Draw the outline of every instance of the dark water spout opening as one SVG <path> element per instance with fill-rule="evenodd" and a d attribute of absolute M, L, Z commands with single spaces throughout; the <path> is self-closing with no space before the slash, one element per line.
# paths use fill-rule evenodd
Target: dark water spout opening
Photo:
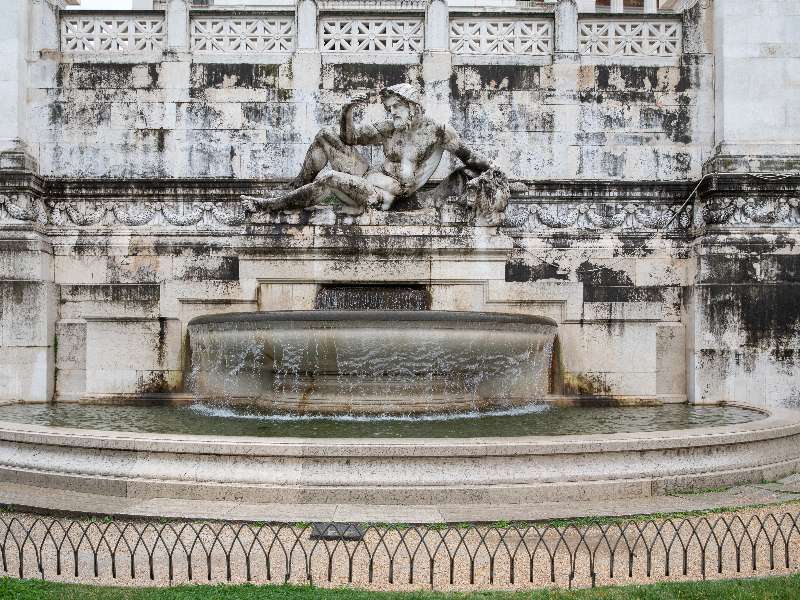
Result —
<path fill-rule="evenodd" d="M 408 284 L 400 285 L 377 284 L 373 285 L 332 284 L 321 286 L 315 298 L 315 310 L 342 310 L 395 311 L 421 311 L 430 310 L 431 304 L 431 293 L 425 286 Z"/>

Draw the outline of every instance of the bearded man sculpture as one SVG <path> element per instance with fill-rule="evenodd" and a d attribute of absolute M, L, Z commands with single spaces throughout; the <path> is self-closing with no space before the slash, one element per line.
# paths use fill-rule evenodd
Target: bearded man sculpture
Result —
<path fill-rule="evenodd" d="M 390 210 L 398 199 L 414 197 L 436 171 L 445 149 L 459 158 L 465 165 L 449 176 L 435 189 L 425 195 L 424 203 L 433 204 L 447 197 L 461 197 L 461 203 L 474 207 L 479 224 L 498 225 L 507 204 L 509 194 L 507 178 L 486 159 L 470 149 L 450 125 L 438 123 L 424 114 L 419 93 L 411 84 L 403 83 L 386 88 L 381 93 L 383 104 L 390 118 L 384 121 L 358 126 L 354 122 L 353 110 L 370 99 L 368 94 L 357 95 L 343 107 L 339 131 L 326 128 L 317 134 L 307 153 L 300 173 L 292 183 L 293 191 L 274 198 L 242 197 L 258 208 L 271 211 L 282 211 L 312 207 L 332 195 L 341 203 L 341 211 L 350 214 L 359 214 L 368 208 Z M 386 158 L 381 166 L 371 166 L 355 147 L 381 144 Z M 328 164 L 332 170 L 322 172 Z"/>

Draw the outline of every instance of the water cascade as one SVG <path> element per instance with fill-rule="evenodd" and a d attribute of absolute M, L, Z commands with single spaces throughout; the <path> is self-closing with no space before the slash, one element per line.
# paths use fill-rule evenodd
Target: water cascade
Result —
<path fill-rule="evenodd" d="M 191 380 L 194 393 L 204 402 L 250 406 L 264 411 L 306 414 L 415 414 L 497 409 L 525 405 L 543 397 L 549 387 L 549 368 L 556 326 L 551 320 L 539 317 L 491 313 L 429 311 L 427 291 L 414 288 L 388 289 L 362 287 L 322 289 L 316 304 L 324 309 L 312 311 L 283 311 L 205 316 L 193 320 L 189 326 L 192 362 Z M 330 310 L 326 307 L 366 307 L 374 310 Z M 424 310 L 385 310 L 387 306 L 405 308 L 416 307 Z"/>

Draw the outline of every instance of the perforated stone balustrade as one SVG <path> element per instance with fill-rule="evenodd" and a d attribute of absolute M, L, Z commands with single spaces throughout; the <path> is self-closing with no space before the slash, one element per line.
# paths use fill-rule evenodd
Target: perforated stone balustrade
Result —
<path fill-rule="evenodd" d="M 479 8 L 468 0 L 451 0 L 443 11 L 431 12 L 431 2 L 424 0 L 320 0 L 311 11 L 296 8 L 306 0 L 301 0 L 293 6 L 280 3 L 257 10 L 189 9 L 188 3 L 180 10 L 115 13 L 62 11 L 60 27 L 62 53 L 77 60 L 90 56 L 155 53 L 170 49 L 187 50 L 196 55 L 283 55 L 295 51 L 303 29 L 307 39 L 300 49 L 315 50 L 327 55 L 367 53 L 390 56 L 418 56 L 425 50 L 448 50 L 458 57 L 534 57 L 549 61 L 558 50 L 579 54 L 584 60 L 651 59 L 676 59 L 681 53 L 682 28 L 678 13 L 685 0 L 581 0 L 562 8 L 556 0 L 501 2 Z M 557 28 L 576 28 L 579 36 L 565 48 L 556 48 Z"/>

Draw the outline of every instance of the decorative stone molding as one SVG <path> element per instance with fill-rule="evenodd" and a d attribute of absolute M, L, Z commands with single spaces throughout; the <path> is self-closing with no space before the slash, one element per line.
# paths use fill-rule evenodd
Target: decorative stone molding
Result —
<path fill-rule="evenodd" d="M 292 52 L 295 45 L 295 27 L 294 18 L 290 16 L 249 16 L 243 17 L 235 16 L 215 16 L 211 17 L 192 17 L 191 22 L 191 50 L 195 52 L 232 53 Z"/>
<path fill-rule="evenodd" d="M 52 180 L 45 189 L 18 186 L 9 180 L 4 188 L 0 188 L 0 215 L 7 215 L 4 219 L 35 221 L 58 228 L 146 227 L 186 230 L 223 230 L 251 225 L 331 225 L 335 224 L 378 225 L 468 226 L 475 222 L 475 212 L 464 205 L 463 198 L 452 197 L 428 209 L 401 211 L 370 211 L 356 217 L 337 214 L 331 205 L 311 211 L 271 213 L 260 210 L 251 202 L 240 198 L 241 194 L 269 195 L 280 187 L 275 184 L 265 186 L 262 182 L 246 180 L 227 182 L 208 180 L 177 180 L 168 191 L 155 182 L 122 180 L 114 181 Z M 515 181 L 510 183 L 511 197 L 500 226 L 518 229 L 522 232 L 605 230 L 610 231 L 651 231 L 666 227 L 675 233 L 688 231 L 692 223 L 692 204 L 687 205 L 680 215 L 670 222 L 692 189 L 688 184 L 633 184 L 602 182 L 527 182 Z"/>
<path fill-rule="evenodd" d="M 130 16 L 115 16 L 93 15 L 80 16 L 64 15 L 61 19 L 61 48 L 63 52 L 98 53 L 111 53 L 120 54 L 146 52 L 158 52 L 164 49 L 166 41 L 166 29 L 164 16 L 147 16 L 134 14 Z"/>
<path fill-rule="evenodd" d="M 703 204 L 695 217 L 695 226 L 714 225 L 745 226 L 800 226 L 800 196 L 797 197 L 780 199 L 765 199 L 756 197 L 716 200 Z"/>
<path fill-rule="evenodd" d="M 553 21 L 544 19 L 535 20 L 525 19 L 469 18 L 452 18 L 450 22 L 450 41 L 451 51 L 456 54 L 525 55 L 550 56 L 553 51 Z"/>
<path fill-rule="evenodd" d="M 581 19 L 579 23 L 579 34 L 580 54 L 588 56 L 613 57 L 650 57 L 673 58 L 681 54 L 681 22 L 669 20 L 597 19 Z"/>
<path fill-rule="evenodd" d="M 48 214 L 42 202 L 30 194 L 26 193 L 0 193 L 0 224 L 4 224 L 16 222 L 33 222 L 45 225 L 48 221 Z"/>
<path fill-rule="evenodd" d="M 115 201 L 102 202 L 88 201 L 57 201 L 48 201 L 48 212 L 34 218 L 32 213 L 12 203 L 13 214 L 30 217 L 22 220 L 35 220 L 59 227 L 142 227 L 193 228 L 208 229 L 237 227 L 249 224 L 301 223 L 303 216 L 260 213 L 250 202 L 233 200 L 221 202 L 205 201 L 155 202 Z M 549 230 L 655 230 L 667 227 L 671 231 L 686 231 L 691 223 L 691 206 L 687 207 L 677 218 L 673 219 L 680 205 L 638 203 L 556 202 L 533 203 L 515 198 L 508 206 L 502 226 L 531 232 Z M 446 205 L 440 211 L 424 210 L 403 213 L 402 221 L 408 224 L 429 225 L 438 223 L 465 224 L 472 218 L 457 206 Z M 343 219 L 352 224 L 375 224 L 375 219 L 369 215 L 355 218 L 334 215 L 332 210 L 323 210 L 316 216 L 311 216 L 310 224 L 333 224 Z M 387 221 L 398 221 L 392 217 L 396 213 L 387 213 Z"/>
<path fill-rule="evenodd" d="M 383 18 L 323 18 L 320 22 L 320 47 L 323 52 L 348 52 L 399 53 L 418 53 L 424 50 L 424 23 L 422 18 L 389 19 Z"/>
<path fill-rule="evenodd" d="M 506 225 L 532 231 L 552 229 L 605 230 L 652 230 L 668 228 L 670 230 L 686 230 L 691 223 L 691 214 L 692 206 L 688 206 L 676 216 L 681 205 L 644 203 L 584 202 L 572 202 L 514 203 L 508 210 Z"/>
<path fill-rule="evenodd" d="M 201 227 L 229 227 L 242 225 L 248 222 L 249 208 L 244 202 L 180 202 L 176 203 L 156 202 L 95 202 L 53 201 L 48 203 L 50 209 L 49 222 L 57 226 L 105 226 L 120 225 L 130 227 L 150 226 Z"/>
<path fill-rule="evenodd" d="M 695 227 L 714 226 L 723 227 L 797 227 L 800 223 L 800 174 L 788 174 L 783 176 L 752 173 L 725 173 L 711 175 L 700 191 L 693 223 Z"/>

